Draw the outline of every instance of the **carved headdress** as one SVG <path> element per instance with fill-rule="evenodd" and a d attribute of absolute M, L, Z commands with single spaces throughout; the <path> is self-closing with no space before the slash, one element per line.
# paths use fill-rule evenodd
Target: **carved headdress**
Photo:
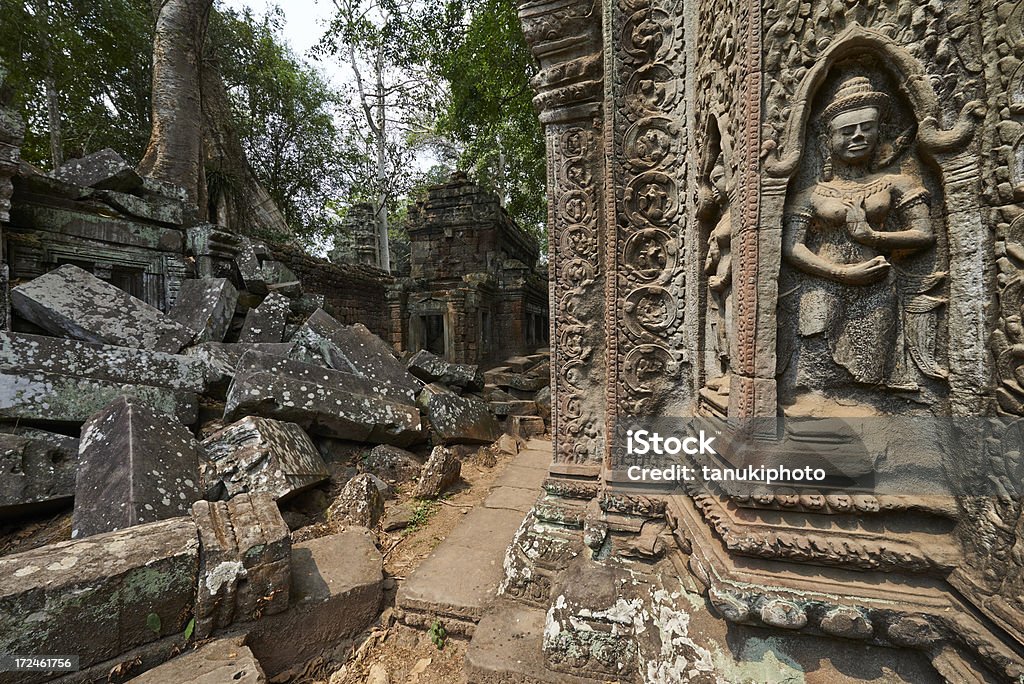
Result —
<path fill-rule="evenodd" d="M 822 115 L 823 121 L 830 122 L 837 116 L 842 113 L 858 109 L 873 107 L 878 109 L 880 118 L 884 115 L 889 104 L 889 97 L 885 93 L 875 90 L 869 79 L 863 76 L 853 76 L 844 81 L 837 90 L 831 103 L 824 110 Z"/>

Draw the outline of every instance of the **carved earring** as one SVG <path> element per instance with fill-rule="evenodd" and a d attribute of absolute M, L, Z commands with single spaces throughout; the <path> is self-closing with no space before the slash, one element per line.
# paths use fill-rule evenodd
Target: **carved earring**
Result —
<path fill-rule="evenodd" d="M 832 157 L 829 152 L 825 157 L 822 167 L 821 173 L 823 181 L 828 182 L 834 180 L 834 175 Z"/>

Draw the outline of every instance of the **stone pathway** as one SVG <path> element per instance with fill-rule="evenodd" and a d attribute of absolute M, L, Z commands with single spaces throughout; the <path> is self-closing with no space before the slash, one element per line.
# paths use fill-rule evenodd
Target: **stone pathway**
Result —
<path fill-rule="evenodd" d="M 506 549 L 525 516 L 540 494 L 551 458 L 551 446 L 549 440 L 537 438 L 530 441 L 497 479 L 484 503 L 470 511 L 448 536 L 399 588 L 396 601 L 399 617 L 406 625 L 428 628 L 439 619 L 449 633 L 469 636 L 495 599 L 498 586 L 503 576 L 503 561 Z"/>

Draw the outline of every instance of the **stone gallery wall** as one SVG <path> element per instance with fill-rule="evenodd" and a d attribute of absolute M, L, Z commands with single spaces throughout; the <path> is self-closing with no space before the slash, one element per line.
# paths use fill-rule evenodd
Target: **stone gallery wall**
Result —
<path fill-rule="evenodd" d="M 504 594 L 546 611 L 545 662 L 554 670 L 649 681 L 752 678 L 753 647 L 762 632 L 795 675 L 873 679 L 880 670 L 906 668 L 911 681 L 1017 681 L 1024 673 L 1024 604 L 1019 603 L 1021 499 L 1017 416 L 1023 415 L 1021 314 L 1024 114 L 1024 1 L 764 2 L 740 0 L 525 0 L 519 4 L 525 35 L 541 65 L 535 101 L 547 135 L 550 208 L 554 459 L 544 494 L 508 552 Z M 913 429 L 890 432 L 862 461 L 841 463 L 894 486 L 866 492 L 798 490 L 743 496 L 700 481 L 679 489 L 629 481 L 626 468 L 668 463 L 618 450 L 615 430 L 661 416 L 713 419 L 727 435 L 746 417 L 869 417 L 925 420 Z M 755 458 L 787 458 L 850 443 L 848 437 L 805 430 L 792 421 L 752 443 Z M 631 639 L 602 639 L 620 623 L 613 615 L 615 600 L 637 606 Z M 915 452 L 938 464 L 928 480 L 933 498 L 901 476 L 916 467 Z M 982 436 L 955 434 L 948 419 L 986 416 Z M 619 581 L 615 598 L 591 587 Z"/>

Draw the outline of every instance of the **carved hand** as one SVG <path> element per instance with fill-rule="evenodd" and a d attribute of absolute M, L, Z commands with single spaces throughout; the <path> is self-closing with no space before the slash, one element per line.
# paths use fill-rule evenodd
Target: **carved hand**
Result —
<path fill-rule="evenodd" d="M 840 268 L 836 279 L 847 284 L 858 285 L 864 285 L 879 281 L 887 275 L 890 265 L 883 256 L 878 256 L 870 260 Z"/>
<path fill-rule="evenodd" d="M 709 289 L 715 292 L 719 292 L 725 289 L 725 278 L 718 276 L 710 276 L 708 280 L 708 285 Z"/>
<path fill-rule="evenodd" d="M 862 197 L 859 202 L 846 204 L 846 229 L 848 234 L 853 240 L 866 244 L 872 244 L 874 240 L 875 232 L 870 226 L 867 220 L 865 202 Z"/>

